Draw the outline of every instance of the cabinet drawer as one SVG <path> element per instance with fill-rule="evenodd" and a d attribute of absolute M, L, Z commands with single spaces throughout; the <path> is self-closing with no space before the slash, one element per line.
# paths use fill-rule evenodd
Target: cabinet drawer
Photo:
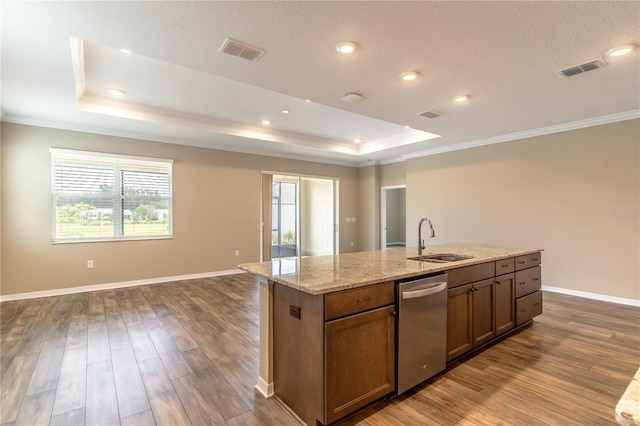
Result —
<path fill-rule="evenodd" d="M 461 285 L 494 277 L 495 275 L 495 262 L 488 262 L 480 264 L 447 270 L 448 278 L 448 288 L 452 288 Z"/>
<path fill-rule="evenodd" d="M 518 326 L 523 324 L 532 319 L 536 316 L 542 314 L 542 291 L 537 291 L 516 300 L 516 325 Z"/>
<path fill-rule="evenodd" d="M 325 295 L 325 320 L 330 320 L 361 312 L 387 305 L 395 303 L 395 285 L 393 281 L 389 281 L 381 284 L 377 284 L 333 293 L 329 293 Z"/>
<path fill-rule="evenodd" d="M 515 269 L 520 270 L 530 268 L 541 264 L 541 252 L 531 254 L 527 255 L 519 256 L 515 258 Z"/>
<path fill-rule="evenodd" d="M 528 269 L 517 271 L 515 276 L 516 280 L 516 298 L 524 296 L 538 290 L 540 290 L 541 286 L 541 267 L 539 266 Z"/>
<path fill-rule="evenodd" d="M 497 276 L 514 272 L 515 268 L 515 258 L 507 258 L 509 259 L 504 259 L 496 261 L 495 268 L 495 275 Z"/>

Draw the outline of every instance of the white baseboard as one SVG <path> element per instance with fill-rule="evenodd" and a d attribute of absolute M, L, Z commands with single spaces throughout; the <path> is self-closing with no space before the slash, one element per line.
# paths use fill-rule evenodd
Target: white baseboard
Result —
<path fill-rule="evenodd" d="M 256 386 L 255 384 L 255 389 L 265 398 L 270 398 L 274 396 L 274 394 L 273 383 L 267 383 L 263 378 L 259 376 L 258 379 Z"/>
<path fill-rule="evenodd" d="M 565 294 L 580 297 L 614 303 L 627 305 L 631 306 L 640 307 L 640 300 L 624 298 L 617 297 L 594 293 L 580 291 L 562 288 L 558 287 L 546 286 L 542 286 L 542 290 L 552 292 Z"/>
<path fill-rule="evenodd" d="M 0 302 L 16 300 L 29 299 L 70 294 L 101 290 L 120 288 L 184 280 L 212 277 L 244 273 L 246 273 L 239 269 L 202 273 L 174 276 L 153 278 L 120 282 L 83 286 L 33 292 L 13 294 L 0 296 Z"/>

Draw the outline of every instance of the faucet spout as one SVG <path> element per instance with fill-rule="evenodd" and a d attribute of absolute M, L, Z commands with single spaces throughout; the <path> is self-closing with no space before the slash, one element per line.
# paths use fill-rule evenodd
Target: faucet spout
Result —
<path fill-rule="evenodd" d="M 430 229 L 431 234 L 430 237 L 433 238 L 435 237 L 435 232 L 431 222 L 427 217 L 423 217 L 425 218 L 420 219 L 418 226 L 418 238 L 417 255 L 420 256 L 422 255 L 422 252 L 425 247 L 425 245 L 424 241 L 422 237 L 422 225 L 424 221 L 428 222 Z"/>

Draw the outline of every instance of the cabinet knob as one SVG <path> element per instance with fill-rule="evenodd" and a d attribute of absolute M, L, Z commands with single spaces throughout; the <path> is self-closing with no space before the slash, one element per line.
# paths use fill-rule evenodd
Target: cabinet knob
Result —
<path fill-rule="evenodd" d="M 397 313 L 398 312 L 394 311 L 389 315 L 394 316 L 398 315 L 397 314 Z"/>

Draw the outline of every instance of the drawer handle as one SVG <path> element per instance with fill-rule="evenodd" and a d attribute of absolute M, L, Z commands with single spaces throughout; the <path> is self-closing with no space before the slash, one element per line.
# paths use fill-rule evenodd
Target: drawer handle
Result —
<path fill-rule="evenodd" d="M 532 281 L 537 281 L 540 279 L 536 278 L 532 278 Z"/>
<path fill-rule="evenodd" d="M 357 304 L 364 303 L 368 303 L 371 299 L 370 295 L 361 299 L 357 299 L 356 302 Z"/>
<path fill-rule="evenodd" d="M 520 282 L 517 284 L 521 285 L 525 285 L 527 283 L 525 282 Z"/>
<path fill-rule="evenodd" d="M 496 281 L 495 284 L 499 285 L 502 283 L 500 281 Z"/>
<path fill-rule="evenodd" d="M 534 303 L 533 306 L 538 306 L 541 304 L 539 303 Z"/>
<path fill-rule="evenodd" d="M 540 259 L 537 258 L 533 258 L 532 261 L 537 261 Z"/>
<path fill-rule="evenodd" d="M 521 264 L 525 264 L 527 262 L 523 261 L 520 261 L 517 263 Z"/>
<path fill-rule="evenodd" d="M 527 312 L 527 309 L 521 309 L 520 312 L 525 313 L 523 312 Z"/>
<path fill-rule="evenodd" d="M 511 265 L 505 264 L 500 267 L 504 268 L 507 268 Z"/>

